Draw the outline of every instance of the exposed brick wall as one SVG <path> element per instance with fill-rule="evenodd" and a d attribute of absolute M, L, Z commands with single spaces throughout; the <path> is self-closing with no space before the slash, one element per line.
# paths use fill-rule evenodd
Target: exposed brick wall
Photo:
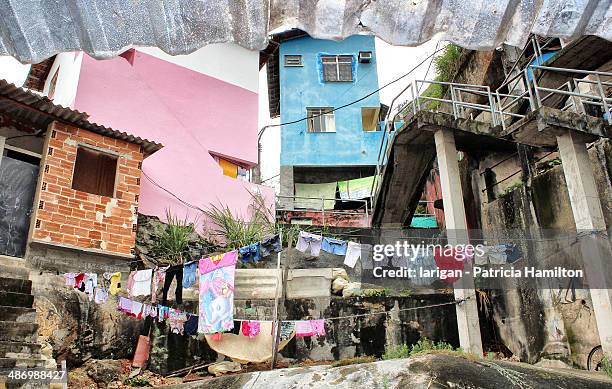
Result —
<path fill-rule="evenodd" d="M 34 226 L 32 234 L 33 240 L 80 248 L 100 250 L 129 256 L 135 244 L 135 227 L 140 188 L 141 164 L 143 156 L 139 145 L 107 137 L 78 128 L 54 122 L 47 133 L 48 141 L 43 154 L 41 181 L 37 198 L 38 202 L 34 204 Z M 78 145 L 88 145 L 102 151 L 108 151 L 119 154 L 114 198 L 83 192 L 72 189 L 72 178 L 77 152 Z"/>

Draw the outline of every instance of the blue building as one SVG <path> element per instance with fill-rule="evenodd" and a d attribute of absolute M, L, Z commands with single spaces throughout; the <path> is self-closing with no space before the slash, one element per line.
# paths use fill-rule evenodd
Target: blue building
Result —
<path fill-rule="evenodd" d="M 378 157 L 382 134 L 380 122 L 386 113 L 385 107 L 381 108 L 379 94 L 375 91 L 379 88 L 374 37 L 363 35 L 352 36 L 342 41 L 313 39 L 301 30 L 290 30 L 273 36 L 271 45 L 262 54 L 262 62 L 268 63 L 268 85 L 271 118 L 280 116 L 281 123 L 289 123 L 281 127 L 281 195 L 290 196 L 295 194 L 296 184 L 322 184 L 373 176 Z M 342 107 L 371 93 L 368 97 L 354 104 Z"/>

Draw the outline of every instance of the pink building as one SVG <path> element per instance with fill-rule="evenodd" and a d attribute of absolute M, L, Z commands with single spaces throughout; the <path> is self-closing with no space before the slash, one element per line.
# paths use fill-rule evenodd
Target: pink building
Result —
<path fill-rule="evenodd" d="M 164 148 L 143 162 L 139 213 L 158 216 L 163 220 L 167 209 L 179 217 L 187 216 L 192 221 L 201 213 L 195 207 L 205 208 L 210 204 L 227 206 L 237 215 L 247 218 L 252 197 L 251 193 L 264 195 L 272 207 L 274 191 L 270 188 L 250 183 L 250 171 L 257 163 L 258 86 L 258 52 L 250 51 L 233 44 L 217 44 L 207 46 L 189 55 L 172 57 L 154 48 L 132 49 L 111 60 L 97 61 L 81 53 L 61 53 L 48 63 L 41 90 L 57 103 L 90 114 L 89 120 L 147 139 L 153 139 L 163 144 Z"/>

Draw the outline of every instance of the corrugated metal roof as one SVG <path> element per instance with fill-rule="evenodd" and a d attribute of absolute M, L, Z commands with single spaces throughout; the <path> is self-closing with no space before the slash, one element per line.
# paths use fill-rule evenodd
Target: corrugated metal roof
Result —
<path fill-rule="evenodd" d="M 417 46 L 439 33 L 439 38 L 469 49 L 488 50 L 498 47 L 503 43 L 522 47 L 531 33 L 547 37 L 571 38 L 592 34 L 612 41 L 612 15 L 610 1 L 564 0 L 488 0 L 484 1 L 436 0 L 327 0 L 323 1 L 285 0 L 130 0 L 114 1 L 100 0 L 72 1 L 8 0 L 0 8 L 0 55 L 11 55 L 25 63 L 37 63 L 60 52 L 81 50 L 98 59 L 113 57 L 133 46 L 155 46 L 172 55 L 187 54 L 211 43 L 232 42 L 254 51 L 266 48 L 268 32 L 285 26 L 302 29 L 317 39 L 341 39 L 354 34 L 369 32 L 394 45 Z"/>
<path fill-rule="evenodd" d="M 60 121 L 102 135 L 140 145 L 146 157 L 164 147 L 161 144 L 109 128 L 89 121 L 86 113 L 81 112 L 55 104 L 48 98 L 18 87 L 4 80 L 0 80 L 0 113 L 5 112 L 20 122 L 27 123 L 40 129 L 46 129 L 49 124 L 53 121 Z"/>

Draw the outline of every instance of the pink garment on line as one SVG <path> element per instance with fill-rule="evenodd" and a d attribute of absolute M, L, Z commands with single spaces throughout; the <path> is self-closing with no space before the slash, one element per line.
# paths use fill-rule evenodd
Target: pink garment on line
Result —
<path fill-rule="evenodd" d="M 260 323 L 257 321 L 242 321 L 242 327 L 241 329 L 244 336 L 248 336 L 249 338 L 253 338 L 257 336 L 260 332 Z"/>
<path fill-rule="evenodd" d="M 295 325 L 296 337 L 315 336 L 323 336 L 326 334 L 325 329 L 325 319 L 317 319 L 319 320 L 297 321 L 296 320 Z"/>

